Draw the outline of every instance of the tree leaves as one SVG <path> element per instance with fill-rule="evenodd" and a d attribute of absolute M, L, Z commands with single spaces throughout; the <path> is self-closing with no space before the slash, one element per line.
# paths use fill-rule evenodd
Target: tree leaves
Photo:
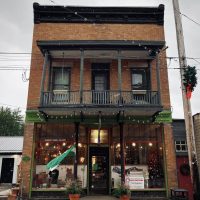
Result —
<path fill-rule="evenodd" d="M 22 136 L 23 134 L 23 130 L 24 126 L 23 117 L 21 114 L 21 111 L 19 109 L 15 110 L 12 111 L 11 109 L 7 107 L 8 108 L 1 107 L 0 110 L 0 135 L 3 136 Z"/>

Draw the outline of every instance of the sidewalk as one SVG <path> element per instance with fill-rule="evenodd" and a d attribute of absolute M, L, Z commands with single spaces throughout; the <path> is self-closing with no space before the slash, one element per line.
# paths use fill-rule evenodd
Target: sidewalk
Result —
<path fill-rule="evenodd" d="M 1 184 L 0 189 L 0 199 L 3 200 L 3 199 L 7 199 L 8 196 L 11 192 L 11 186 L 7 185 L 9 186 L 4 185 L 2 186 Z"/>
<path fill-rule="evenodd" d="M 117 198 L 110 196 L 88 196 L 81 198 L 81 200 L 117 200 Z"/>

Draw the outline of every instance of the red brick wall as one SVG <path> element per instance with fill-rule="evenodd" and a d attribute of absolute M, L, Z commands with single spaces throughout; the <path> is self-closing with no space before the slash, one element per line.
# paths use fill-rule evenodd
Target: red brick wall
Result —
<path fill-rule="evenodd" d="M 172 130 L 171 124 L 164 124 L 163 126 L 164 136 L 165 156 L 167 175 L 168 189 L 172 188 L 176 188 L 178 186 L 177 181 L 176 165 L 175 148 Z"/>
<path fill-rule="evenodd" d="M 43 61 L 44 59 L 40 51 L 37 46 L 36 41 L 39 40 L 143 40 L 164 41 L 164 33 L 163 26 L 150 24 L 145 25 L 145 24 L 138 25 L 124 24 L 123 25 L 117 24 L 95 24 L 97 25 L 89 24 L 68 24 L 42 23 L 40 24 L 36 24 L 34 28 L 33 38 L 32 55 L 30 78 L 29 85 L 28 102 L 27 107 L 30 109 L 37 109 L 39 104 L 40 92 L 40 87 L 42 71 Z M 80 75 L 79 71 L 80 61 L 75 59 L 73 62 L 73 68 L 71 72 L 71 78 L 72 82 L 71 87 L 72 90 L 78 90 L 80 86 L 79 85 Z M 128 63 L 124 61 L 122 64 L 122 85 L 123 90 L 131 90 L 130 83 L 131 80 L 130 71 L 128 67 Z M 90 63 L 91 63 L 89 59 L 85 59 L 84 66 L 84 89 L 89 90 L 91 89 L 91 74 Z M 110 89 L 114 90 L 118 89 L 117 72 L 117 61 L 115 60 L 111 63 L 110 84 Z M 164 84 L 162 88 L 164 90 L 162 94 L 164 106 L 165 107 L 169 107 L 168 91 L 166 87 L 167 84 Z M 161 77 L 167 77 L 163 70 Z M 156 78 L 152 78 L 153 82 Z M 151 75 L 155 77 L 154 74 Z M 155 70 L 152 71 L 155 73 Z"/>
<path fill-rule="evenodd" d="M 28 194 L 30 187 L 30 178 L 31 174 L 32 156 L 33 152 L 34 138 L 33 140 L 34 134 L 34 123 L 27 123 L 25 124 L 24 133 L 24 137 L 23 152 L 22 156 L 27 156 L 31 159 L 28 161 L 22 161 L 22 171 L 21 173 L 23 181 L 23 194 Z"/>

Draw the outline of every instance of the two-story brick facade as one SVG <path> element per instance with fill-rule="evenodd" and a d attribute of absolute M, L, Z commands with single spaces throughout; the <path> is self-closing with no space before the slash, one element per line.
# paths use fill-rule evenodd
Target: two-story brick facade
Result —
<path fill-rule="evenodd" d="M 169 188 L 177 186 L 175 155 L 172 131 L 169 92 L 165 48 L 164 26 L 164 6 L 154 7 L 80 7 L 42 6 L 34 3 L 34 26 L 31 67 L 25 129 L 23 154 L 26 159 L 23 163 L 22 170 L 24 189 L 23 193 L 32 196 L 49 192 L 60 194 L 67 181 L 74 177 L 78 179 L 88 194 L 109 194 L 121 181 L 125 181 L 129 184 L 134 196 L 154 196 L 167 197 Z M 46 164 L 51 160 L 61 154 L 75 143 L 76 148 L 76 155 L 65 158 L 58 168 L 59 173 L 58 180 L 52 184 Z"/>

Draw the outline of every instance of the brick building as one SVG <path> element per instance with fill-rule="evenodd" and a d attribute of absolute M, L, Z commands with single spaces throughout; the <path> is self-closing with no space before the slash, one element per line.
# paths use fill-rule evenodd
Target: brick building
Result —
<path fill-rule="evenodd" d="M 174 139 L 175 144 L 176 160 L 177 171 L 178 183 L 178 187 L 184 189 L 188 190 L 189 194 L 189 200 L 193 200 L 193 196 L 194 194 L 192 182 L 191 183 L 190 168 L 188 158 L 188 153 L 186 135 L 185 124 L 185 120 L 183 119 L 173 119 L 173 124 L 172 122 Z"/>
<path fill-rule="evenodd" d="M 132 191 L 132 195 L 141 197 L 150 196 L 164 197 L 168 196 L 169 188 L 177 186 L 177 181 L 175 161 L 175 154 L 172 131 L 167 68 L 164 48 L 165 44 L 164 29 L 164 6 L 152 7 L 78 7 L 44 6 L 34 3 L 34 26 L 31 67 L 25 129 L 23 154 L 25 158 L 22 167 L 22 172 L 24 187 L 23 193 L 30 196 L 53 195 L 61 195 L 66 182 L 76 176 L 88 194 L 109 194 L 122 181 L 126 181 Z M 74 143 L 76 147 L 76 156 L 67 156 L 58 167 L 59 175 L 56 183 L 52 183 L 45 165 L 51 160 L 62 153 Z"/>

